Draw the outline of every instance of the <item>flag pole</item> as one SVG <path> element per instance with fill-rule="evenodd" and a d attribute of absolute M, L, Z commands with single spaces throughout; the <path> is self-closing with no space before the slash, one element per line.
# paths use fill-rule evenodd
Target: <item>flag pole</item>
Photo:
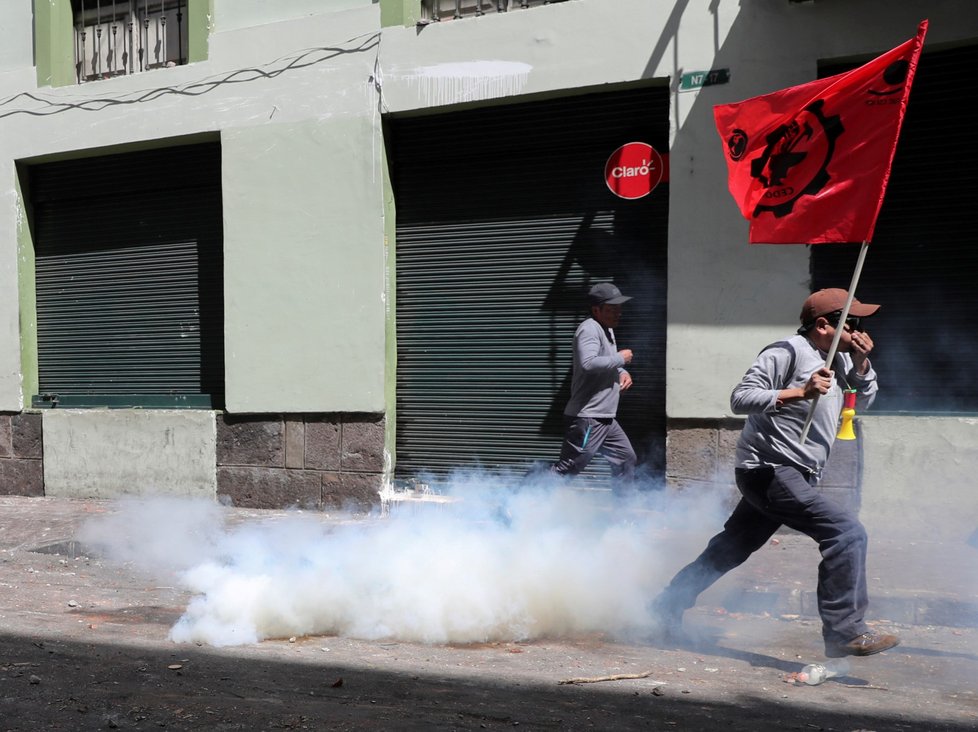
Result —
<path fill-rule="evenodd" d="M 850 285 L 846 302 L 840 316 L 830 348 L 825 361 L 825 367 L 831 369 L 852 303 L 868 249 L 869 240 L 864 240 L 860 249 Z M 816 393 L 811 403 L 810 409 L 800 436 L 800 444 L 804 446 L 812 422 L 820 394 Z"/>

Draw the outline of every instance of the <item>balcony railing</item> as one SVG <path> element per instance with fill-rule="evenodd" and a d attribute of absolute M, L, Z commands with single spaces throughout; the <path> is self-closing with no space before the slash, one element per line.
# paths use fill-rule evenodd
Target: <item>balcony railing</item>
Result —
<path fill-rule="evenodd" d="M 188 42 L 186 0 L 72 0 L 75 31 L 75 57 L 76 79 L 80 83 L 179 65 L 187 63 Z"/>
<path fill-rule="evenodd" d="M 430 21 L 440 21 L 514 11 L 563 2 L 567 0 L 422 0 L 422 19 Z"/>

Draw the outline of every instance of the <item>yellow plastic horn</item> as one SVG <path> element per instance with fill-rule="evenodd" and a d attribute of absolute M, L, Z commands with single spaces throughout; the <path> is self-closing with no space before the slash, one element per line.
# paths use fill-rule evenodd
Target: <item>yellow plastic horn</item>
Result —
<path fill-rule="evenodd" d="M 852 440 L 856 439 L 853 424 L 853 419 L 856 413 L 855 407 L 856 395 L 855 390 L 845 390 L 844 397 L 844 405 L 841 414 L 841 422 L 836 438 L 842 440 Z"/>

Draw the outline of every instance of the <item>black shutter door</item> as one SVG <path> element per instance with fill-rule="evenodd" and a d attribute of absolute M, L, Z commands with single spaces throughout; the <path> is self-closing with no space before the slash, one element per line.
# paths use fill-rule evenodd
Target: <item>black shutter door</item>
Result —
<path fill-rule="evenodd" d="M 397 477 L 444 476 L 457 469 L 525 470 L 532 462 L 556 459 L 562 435 L 562 412 L 569 395 L 573 331 L 588 314 L 584 296 L 593 282 L 611 279 L 635 299 L 625 305 L 618 345 L 634 349 L 633 389 L 623 395 L 618 415 L 650 473 L 660 475 L 664 467 L 666 274 L 668 186 L 665 182 L 644 198 L 629 201 L 612 195 L 604 181 L 604 164 L 615 149 L 631 141 L 648 142 L 664 155 L 668 144 L 668 94 L 665 88 L 644 88 L 391 121 L 390 136 L 397 217 L 396 266 L 397 288 Z M 601 482 L 609 475 L 606 464 L 599 457 L 586 474 Z"/>
<path fill-rule="evenodd" d="M 978 382 L 970 376 L 978 365 L 978 342 L 973 333 L 978 318 L 978 291 L 975 286 L 975 274 L 978 270 L 978 248 L 974 243 L 975 194 L 978 189 L 978 149 L 963 132 L 978 110 L 978 45 L 939 51 L 925 51 L 921 56 L 881 212 L 855 296 L 863 302 L 881 303 L 884 308 L 865 325 L 875 340 L 873 361 L 881 379 L 881 390 L 872 411 L 930 413 L 978 412 Z M 813 288 L 849 287 L 859 244 L 812 246 Z M 822 77 L 849 69 L 851 65 L 821 68 Z"/>
<path fill-rule="evenodd" d="M 29 177 L 35 244 L 39 388 L 42 395 L 57 395 L 58 404 L 88 406 L 219 406 L 223 395 L 223 285 L 220 147 L 216 144 L 200 144 L 44 164 L 31 167 Z"/>

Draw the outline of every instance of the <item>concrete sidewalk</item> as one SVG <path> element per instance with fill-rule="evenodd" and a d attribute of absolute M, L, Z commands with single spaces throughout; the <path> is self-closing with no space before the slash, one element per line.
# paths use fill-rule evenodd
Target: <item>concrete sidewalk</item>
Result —
<path fill-rule="evenodd" d="M 882 536 L 870 534 L 868 577 L 871 605 L 867 619 L 922 626 L 978 627 L 978 549 L 963 541 L 944 543 L 939 537 L 917 538 Z M 816 545 L 808 537 L 792 532 L 779 533 L 770 543 L 704 593 L 697 605 L 720 612 L 766 614 L 777 616 L 817 617 L 815 590 L 819 557 Z M 0 496 L 0 565 L 25 568 L 40 561 L 40 555 L 70 556 L 78 551 L 74 536 L 79 525 L 89 518 L 114 510 L 111 501 Z M 703 535 L 690 536 L 676 530 L 673 544 L 692 548 L 687 556 L 678 557 L 669 574 L 694 558 L 703 545 Z M 228 523 L 274 517 L 287 512 L 228 508 Z"/>

